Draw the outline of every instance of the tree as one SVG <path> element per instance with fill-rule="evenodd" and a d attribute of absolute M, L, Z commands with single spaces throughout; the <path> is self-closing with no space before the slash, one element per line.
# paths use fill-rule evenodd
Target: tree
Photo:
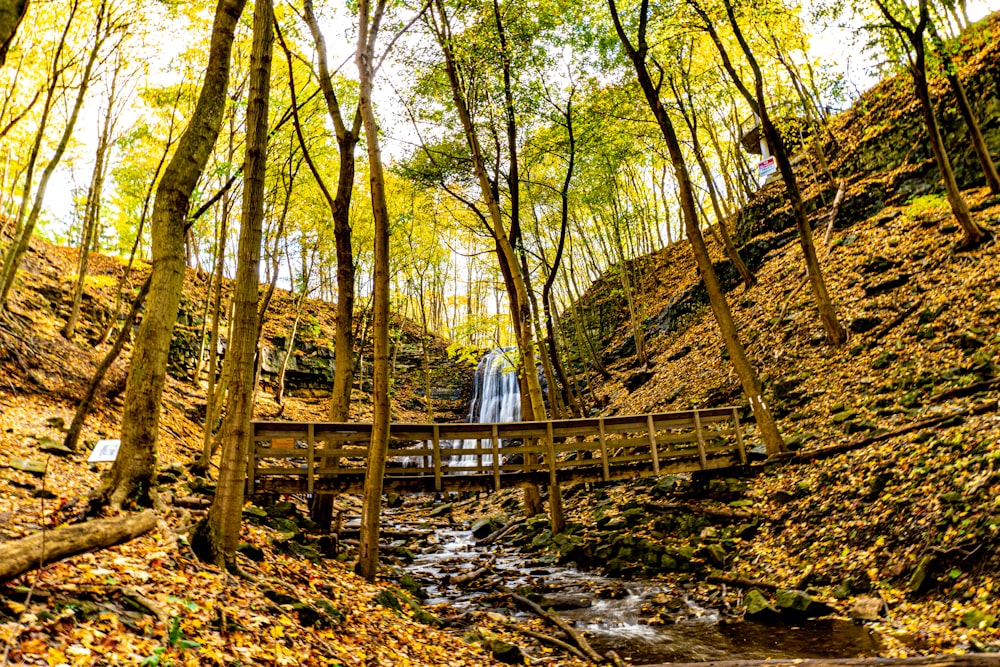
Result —
<path fill-rule="evenodd" d="M 20 24 L 28 10 L 29 0 L 8 0 L 0 4 L 0 67 L 5 64 L 8 51 Z"/>
<path fill-rule="evenodd" d="M 785 450 L 785 445 L 772 416 L 763 400 L 760 382 L 739 338 L 738 331 L 701 234 L 690 177 L 673 123 L 660 99 L 659 88 L 654 84 L 647 65 L 650 49 L 647 39 L 649 0 L 642 0 L 638 15 L 637 42 L 633 44 L 627 33 L 618 12 L 615 0 L 607 0 L 618 37 L 626 54 L 632 63 L 640 86 L 667 144 L 678 188 L 685 228 L 694 253 L 699 271 L 709 295 L 709 300 L 732 363 L 751 406 L 762 439 L 769 454 L 775 454 Z"/>
<path fill-rule="evenodd" d="M 252 436 L 251 420 L 256 382 L 254 360 L 263 312 L 258 312 L 258 296 L 268 139 L 268 117 L 273 35 L 273 9 L 271 0 L 256 0 L 254 9 L 250 83 L 248 96 L 245 177 L 234 300 L 235 306 L 228 351 L 234 364 L 221 434 L 222 450 L 217 491 L 201 534 L 205 539 L 202 555 L 217 565 L 234 569 L 244 499 L 246 460 Z"/>
<path fill-rule="evenodd" d="M 374 348 L 373 371 L 373 424 L 364 487 L 357 573 L 368 581 L 375 581 L 378 564 L 378 542 L 383 481 L 386 463 L 391 415 L 389 396 L 389 220 L 377 122 L 372 102 L 373 79 L 376 73 L 375 46 L 388 0 L 377 0 L 373 9 L 369 0 L 358 0 L 358 37 L 355 57 L 359 75 L 359 108 L 364 126 L 370 173 L 371 202 L 374 219 L 373 326 Z"/>
<path fill-rule="evenodd" d="M 155 470 L 160 404 L 171 337 L 179 306 L 185 267 L 184 247 L 187 217 L 192 194 L 207 161 L 219 132 L 229 79 L 230 56 L 236 27 L 246 0 L 219 0 L 212 29 L 208 63 L 197 105 L 158 186 L 151 221 L 153 245 L 153 267 L 146 312 L 138 331 L 127 381 L 122 421 L 122 445 L 107 482 L 96 500 L 116 508 L 130 500 L 148 502 Z"/>
<path fill-rule="evenodd" d="M 957 183 L 951 163 L 935 117 L 933 103 L 931 99 L 927 74 L 925 34 L 930 23 L 928 0 L 919 0 L 918 14 L 913 25 L 906 25 L 905 18 L 897 17 L 885 0 L 874 0 L 879 10 L 902 40 L 909 43 L 913 53 L 908 53 L 909 69 L 931 146 L 954 217 L 964 232 L 963 246 L 972 248 L 979 244 L 987 235 L 972 218 L 967 204 Z"/>
<path fill-rule="evenodd" d="M 122 28 L 122 16 L 114 13 L 107 0 L 101 0 L 96 13 L 93 42 L 88 51 L 84 68 L 80 78 L 74 103 L 53 155 L 44 169 L 36 190 L 29 214 L 24 218 L 28 197 L 32 183 L 30 168 L 26 178 L 23 197 L 19 211 L 16 233 L 4 257 L 2 276 L 0 280 L 0 307 L 7 309 L 9 293 L 14 284 L 19 266 L 28 248 L 37 222 L 41 213 L 49 180 L 59 164 L 71 138 L 91 81 L 93 70 L 106 40 Z M 51 100 L 59 67 L 59 56 L 76 7 L 74 2 L 74 9 L 67 23 L 53 62 L 52 80 L 46 102 L 46 112 L 51 109 Z M 37 155 L 37 148 L 41 141 L 44 123 L 39 128 L 32 154 Z"/>
<path fill-rule="evenodd" d="M 697 0 L 688 0 L 689 4 L 700 18 L 702 25 L 717 48 L 724 67 L 735 85 L 759 119 L 760 125 L 769 146 L 773 153 L 786 188 L 798 231 L 800 244 L 805 257 L 807 273 L 821 321 L 829 343 L 835 345 L 845 343 L 847 336 L 846 331 L 840 323 L 835 308 L 829 295 L 819 262 L 812 236 L 812 230 L 805 209 L 800 188 L 784 139 L 772 121 L 766 99 L 761 68 L 743 33 L 730 0 L 722 0 L 729 25 L 744 55 L 752 73 L 754 89 L 752 93 L 737 70 L 715 26 L 715 21 Z"/>

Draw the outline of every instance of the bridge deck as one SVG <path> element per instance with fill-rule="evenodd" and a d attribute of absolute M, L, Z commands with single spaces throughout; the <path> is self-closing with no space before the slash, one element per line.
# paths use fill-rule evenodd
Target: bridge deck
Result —
<path fill-rule="evenodd" d="M 392 424 L 384 490 L 405 493 L 492 489 L 532 482 L 544 484 L 626 479 L 745 465 L 747 460 L 737 408 L 730 407 L 641 415 L 507 423 L 415 424 Z M 248 493 L 338 493 L 362 490 L 372 425 L 367 423 L 253 422 L 254 435 L 247 462 Z"/>

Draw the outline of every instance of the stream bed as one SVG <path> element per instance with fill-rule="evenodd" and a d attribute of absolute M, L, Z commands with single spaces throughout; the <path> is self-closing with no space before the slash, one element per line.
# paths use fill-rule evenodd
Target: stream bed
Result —
<path fill-rule="evenodd" d="M 492 571 L 510 590 L 525 586 L 542 594 L 541 606 L 555 608 L 559 614 L 589 634 L 592 646 L 601 653 L 612 650 L 635 664 L 739 659 L 852 657 L 878 654 L 879 638 L 863 626 L 839 619 L 804 621 L 798 625 L 734 622 L 723 612 L 698 606 L 680 590 L 660 581 L 611 579 L 598 574 L 542 562 L 498 545 L 477 548 L 469 530 L 438 529 L 406 570 L 426 588 L 429 604 L 447 603 L 458 611 L 497 609 L 492 591 L 441 584 L 448 577 L 490 563 Z M 529 616 L 519 613 L 519 619 L 524 620 Z"/>

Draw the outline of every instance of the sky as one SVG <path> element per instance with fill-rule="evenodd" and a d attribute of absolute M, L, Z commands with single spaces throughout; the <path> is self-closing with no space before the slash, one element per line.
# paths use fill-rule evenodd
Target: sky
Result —
<path fill-rule="evenodd" d="M 43 232 L 50 236 L 66 232 L 72 222 L 74 213 L 71 193 L 76 189 L 86 188 L 92 170 L 98 123 L 98 102 L 92 99 L 85 106 L 74 133 L 76 159 L 62 167 L 55 173 L 45 203 L 47 221 L 43 223 Z M 812 51 L 835 71 L 845 75 L 851 97 L 877 83 L 878 75 L 875 65 L 858 43 L 859 25 L 855 23 L 818 30 L 812 37 Z M 387 138 L 383 150 L 387 157 L 402 156 L 410 146 L 393 138 L 409 136 L 410 132 L 394 88 L 385 82 L 403 80 L 401 66 L 389 58 L 376 78 L 375 102 L 380 114 Z M 322 17 L 332 69 L 347 61 L 343 71 L 352 77 L 354 72 L 353 53 L 356 38 L 353 33 L 352 17 L 342 9 Z M 159 32 L 170 37 L 154 45 L 159 63 L 164 64 L 184 48 L 184 41 L 175 38 L 179 31 L 168 29 Z M 971 0 L 968 4 L 969 17 L 974 21 L 993 11 L 1000 10 L 1000 0 Z M 126 128 L 138 113 L 132 110 L 132 118 L 122 118 L 121 126 Z M 806 0 L 804 7 L 807 15 L 811 3 Z"/>

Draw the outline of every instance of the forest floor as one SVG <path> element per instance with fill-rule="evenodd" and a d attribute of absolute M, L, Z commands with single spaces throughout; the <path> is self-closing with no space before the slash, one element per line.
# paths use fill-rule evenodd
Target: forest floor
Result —
<path fill-rule="evenodd" d="M 685 502 L 752 512 L 758 524 L 754 534 L 728 540 L 725 572 L 701 568 L 701 573 L 752 579 L 774 587 L 794 586 L 808 573 L 809 592 L 845 616 L 859 597 L 880 597 L 888 612 L 873 624 L 887 656 L 1000 647 L 998 567 L 1000 420 L 996 407 L 1000 388 L 1000 271 L 993 242 L 971 252 L 955 252 L 955 231 L 940 200 L 931 198 L 885 210 L 836 233 L 823 254 L 842 318 L 856 330 L 848 344 L 835 349 L 824 345 L 805 290 L 796 289 L 800 251 L 790 242 L 764 261 L 759 285 L 734 297 L 734 311 L 759 363 L 769 371 L 764 383 L 783 432 L 801 458 L 757 469 L 739 494 L 697 493 L 683 482 L 673 494 Z M 169 510 L 156 530 L 124 545 L 47 566 L 4 589 L 0 636 L 10 664 L 224 664 L 465 665 L 492 664 L 482 644 L 513 636 L 498 627 L 496 615 L 479 614 L 473 625 L 493 628 L 469 644 L 459 630 L 441 631 L 392 584 L 365 585 L 341 559 L 319 559 L 292 546 L 288 533 L 248 521 L 245 552 L 260 560 L 243 560 L 256 582 L 233 577 L 195 560 L 181 535 L 203 509 L 180 506 L 204 487 L 182 470 L 201 448 L 190 381 L 169 378 L 165 395 L 160 458 Z M 49 273 L 28 274 L 33 285 L 15 306 L 33 315 L 30 333 L 2 337 L 7 386 L 0 388 L 0 452 L 9 464 L 15 457 L 45 461 L 44 475 L 0 468 L 0 530 L 5 540 L 62 525 L 82 513 L 84 496 L 99 485 L 104 464 L 87 466 L 84 452 L 64 456 L 44 453 L 38 448 L 59 441 L 95 359 L 59 336 L 57 312 L 42 298 L 56 287 L 50 282 L 74 260 L 70 251 L 44 247 Z M 631 392 L 623 386 L 635 369 L 627 358 L 612 366 L 613 379 L 603 387 L 609 411 L 621 414 L 728 402 L 739 395 L 709 314 L 703 313 L 675 332 L 650 338 L 654 378 Z M 571 521 L 584 526 L 583 537 L 631 505 L 652 499 L 650 486 L 622 484 L 606 489 L 578 491 L 567 504 Z M 653 311 L 693 277 L 680 243 L 665 251 L 645 308 Z M 688 573 L 656 576 L 681 582 L 690 595 L 707 604 L 739 608 L 740 594 Z M 119 396 L 102 401 L 85 430 L 86 445 L 118 433 Z M 979 190 L 967 192 L 980 223 L 996 228 L 1000 204 Z M 513 495 L 509 491 L 455 513 L 459 526 L 487 514 Z M 318 418 L 323 401 L 291 399 L 289 416 Z M 926 582 L 909 591 L 912 574 L 927 555 L 933 557 Z M 891 430 L 954 413 L 955 417 L 890 438 Z M 532 654 L 553 664 L 574 663 L 537 646 Z M 357 515 L 357 506 L 347 497 L 340 502 L 347 516 Z M 650 526 L 640 523 L 632 532 L 648 538 Z M 848 448 L 814 461 L 832 445 Z M 385 590 L 404 603 L 395 610 Z M 402 572 L 397 564 L 387 576 L 397 580 Z"/>

